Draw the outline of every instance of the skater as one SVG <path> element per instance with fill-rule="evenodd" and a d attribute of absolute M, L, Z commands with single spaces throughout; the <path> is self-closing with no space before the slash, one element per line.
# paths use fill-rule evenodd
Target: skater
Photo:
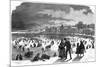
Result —
<path fill-rule="evenodd" d="M 46 54 L 42 54 L 41 58 L 40 59 L 44 61 L 47 60 L 51 59 L 50 58 L 50 56 Z"/>
<path fill-rule="evenodd" d="M 36 54 L 36 56 L 30 61 L 32 62 L 40 60 L 40 53 Z"/>
<path fill-rule="evenodd" d="M 19 54 L 19 60 L 23 60 L 23 58 L 21 54 Z"/>
<path fill-rule="evenodd" d="M 21 54 L 17 54 L 16 59 L 17 60 L 23 60 L 22 55 Z"/>
<path fill-rule="evenodd" d="M 70 61 L 72 59 L 71 52 L 71 45 L 69 40 L 65 38 L 64 37 L 65 43 L 65 48 L 66 46 L 65 53 L 65 59 L 67 59 L 67 56 L 69 52 L 70 57 Z"/>
<path fill-rule="evenodd" d="M 32 50 L 31 52 L 29 48 L 27 50 L 29 51 L 25 52 L 24 56 L 27 58 L 31 58 L 33 55 L 34 54 Z"/>
<path fill-rule="evenodd" d="M 79 53 L 80 55 L 79 50 L 79 43 L 77 43 L 77 46 L 76 51 L 77 57 L 79 57 Z"/>
<path fill-rule="evenodd" d="M 82 53 L 83 55 L 84 57 L 85 47 L 82 41 L 80 41 L 79 52 L 81 57 Z"/>
<path fill-rule="evenodd" d="M 39 41 L 37 47 L 41 47 L 42 45 Z"/>
<path fill-rule="evenodd" d="M 17 53 L 16 60 L 20 59 L 19 58 L 19 55 Z"/>
<path fill-rule="evenodd" d="M 65 45 L 64 40 L 61 40 L 61 42 L 59 46 L 59 57 L 62 59 L 66 58 L 65 57 Z"/>

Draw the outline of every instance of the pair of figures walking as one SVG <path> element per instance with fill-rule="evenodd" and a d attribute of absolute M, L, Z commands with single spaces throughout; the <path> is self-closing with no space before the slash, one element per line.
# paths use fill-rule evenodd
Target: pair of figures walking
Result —
<path fill-rule="evenodd" d="M 70 58 L 71 59 L 72 59 L 71 52 L 71 45 L 69 40 L 65 38 L 62 40 L 61 41 L 61 42 L 59 46 L 59 57 L 62 59 L 67 59 L 68 54 L 69 52 Z"/>
<path fill-rule="evenodd" d="M 76 53 L 78 57 L 84 56 L 85 48 L 85 47 L 82 41 L 80 41 L 80 45 L 78 42 L 77 44 Z"/>

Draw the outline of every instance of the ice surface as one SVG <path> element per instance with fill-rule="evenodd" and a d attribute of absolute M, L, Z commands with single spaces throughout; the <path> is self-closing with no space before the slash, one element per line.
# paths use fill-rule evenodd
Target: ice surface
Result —
<path fill-rule="evenodd" d="M 72 54 L 72 59 L 70 60 L 66 60 L 62 61 L 65 63 L 69 63 L 80 62 L 86 62 L 95 61 L 95 49 L 90 49 L 86 50 L 86 52 L 83 57 L 77 57 L 77 55 L 76 54 Z M 58 61 L 56 61 L 60 58 L 58 57 L 52 57 L 48 60 L 42 61 L 41 60 L 34 62 L 29 61 L 31 60 L 19 61 L 11 61 L 11 66 L 16 66 L 29 65 L 35 65 L 48 64 L 61 63 L 63 63 Z M 68 58 L 69 59 L 69 55 Z"/>

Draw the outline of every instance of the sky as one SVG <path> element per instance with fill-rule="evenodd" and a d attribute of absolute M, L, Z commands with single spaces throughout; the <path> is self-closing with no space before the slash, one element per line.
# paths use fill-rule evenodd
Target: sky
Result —
<path fill-rule="evenodd" d="M 11 1 L 11 11 L 16 9 L 16 6 L 18 6 L 24 1 Z M 95 7 L 93 6 L 89 6 L 91 10 L 95 13 Z"/>
<path fill-rule="evenodd" d="M 34 3 L 27 7 L 20 6 L 22 3 L 22 1 L 11 1 L 11 14 L 13 10 L 16 10 L 16 12 L 21 11 L 22 11 L 23 16 L 22 17 L 23 22 L 24 20 L 24 24 L 28 26 L 28 25 L 30 26 L 35 25 L 33 26 L 40 24 L 44 24 L 48 21 L 44 19 L 48 19 L 50 17 L 44 17 L 44 15 L 42 19 L 41 20 L 41 15 L 40 16 L 34 15 L 38 13 L 39 14 L 48 15 L 49 16 L 53 18 L 53 19 L 49 19 L 49 22 L 52 23 L 57 24 L 55 25 L 59 24 L 57 25 L 62 24 L 74 25 L 76 24 L 80 21 L 83 21 L 84 24 L 88 24 L 95 23 L 95 6 L 84 6 L 86 7 L 82 6 L 81 7 L 72 5 L 68 6 L 70 5 L 64 6 L 55 5 L 57 6 L 54 5 L 54 6 L 50 4 L 51 5 L 47 5 L 43 4 L 42 5 L 36 4 Z M 49 9 L 43 9 L 45 8 L 51 8 Z M 21 8 L 16 8 L 18 6 Z M 54 19 L 55 17 L 57 19 Z M 39 10 L 42 9 L 44 10 Z M 60 6 L 60 10 L 59 8 Z M 64 12 L 63 10 L 64 8 Z M 56 9 L 58 10 L 55 10 Z M 24 13 L 26 14 L 23 14 Z M 65 20 L 62 20 L 63 19 Z"/>

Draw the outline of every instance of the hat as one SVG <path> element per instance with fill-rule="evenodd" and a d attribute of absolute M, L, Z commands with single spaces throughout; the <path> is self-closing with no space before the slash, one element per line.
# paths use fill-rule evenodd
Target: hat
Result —
<path fill-rule="evenodd" d="M 64 40 L 67 40 L 67 38 L 64 38 Z"/>

